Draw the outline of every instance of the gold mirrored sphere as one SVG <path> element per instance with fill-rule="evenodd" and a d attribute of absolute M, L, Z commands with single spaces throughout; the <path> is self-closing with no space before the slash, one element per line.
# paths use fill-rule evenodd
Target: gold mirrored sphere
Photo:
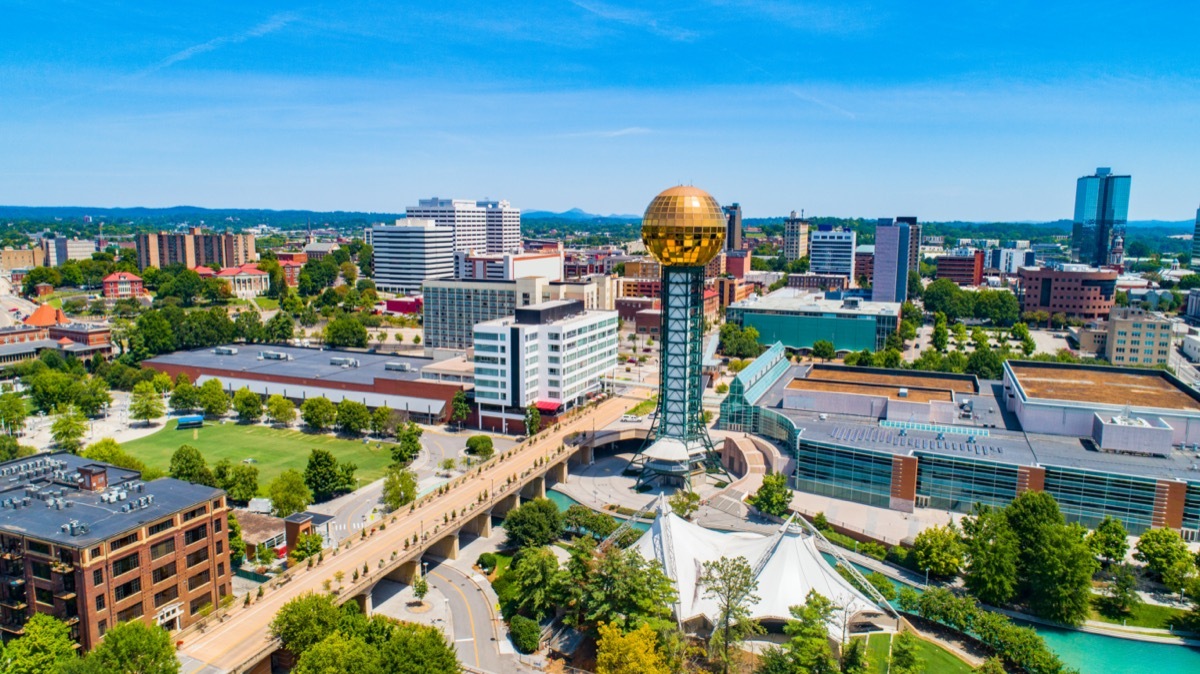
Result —
<path fill-rule="evenodd" d="M 704 190 L 689 186 L 676 186 L 663 191 L 652 200 L 645 212 L 642 223 L 642 238 L 648 250 L 663 266 L 703 266 L 713 259 L 723 247 L 727 221 L 718 202 Z"/>

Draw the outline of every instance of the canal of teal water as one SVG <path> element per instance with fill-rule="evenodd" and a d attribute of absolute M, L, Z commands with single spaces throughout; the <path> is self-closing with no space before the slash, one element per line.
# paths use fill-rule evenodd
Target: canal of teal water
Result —
<path fill-rule="evenodd" d="M 1156 674 L 1200 674 L 1200 649 L 1180 646 L 1142 642 L 1071 630 L 1021 623 L 1035 629 L 1053 651 L 1067 664 L 1085 674 L 1143 674 L 1149 672 Z M 563 511 L 578 501 L 558 491 L 548 489 L 547 496 Z M 648 531 L 649 523 L 637 522 L 633 526 Z M 865 575 L 870 569 L 855 565 Z M 832 556 L 825 555 L 827 561 L 832 562 Z M 904 586 L 893 579 L 898 588 Z"/>

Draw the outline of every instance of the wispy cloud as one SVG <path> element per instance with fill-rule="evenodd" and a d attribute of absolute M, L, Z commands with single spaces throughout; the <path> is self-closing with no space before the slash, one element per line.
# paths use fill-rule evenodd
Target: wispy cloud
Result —
<path fill-rule="evenodd" d="M 639 135 L 644 135 L 652 133 L 651 129 L 643 127 L 626 127 L 624 128 L 609 130 L 598 130 L 579 132 L 560 134 L 555 137 L 559 138 L 615 138 Z"/>
<path fill-rule="evenodd" d="M 263 37 L 280 30 L 296 20 L 297 16 L 292 13 L 279 13 L 272 16 L 265 21 L 244 32 L 217 37 L 174 53 L 158 62 L 138 72 L 137 75 L 144 76 L 164 69 L 202 54 L 214 51 L 226 46 L 242 43 L 255 38 Z"/>
<path fill-rule="evenodd" d="M 647 30 L 653 33 L 674 41 L 689 41 L 694 39 L 699 35 L 694 31 L 663 23 L 655 13 L 598 2 L 594 0 L 568 0 L 574 5 L 600 18 Z"/>
<path fill-rule="evenodd" d="M 857 115 L 853 112 L 810 94 L 796 87 L 787 87 L 786 90 L 795 97 L 799 99 L 819 106 L 849 119 L 857 119 Z"/>

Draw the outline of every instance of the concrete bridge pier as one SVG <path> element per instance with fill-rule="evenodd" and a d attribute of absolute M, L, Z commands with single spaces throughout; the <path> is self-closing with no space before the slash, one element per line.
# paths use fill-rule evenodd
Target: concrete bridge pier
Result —
<path fill-rule="evenodd" d="M 372 592 L 375 586 L 373 586 L 360 594 L 354 596 L 353 600 L 357 603 L 362 614 L 369 617 L 372 613 L 373 609 L 373 605 Z"/>
<path fill-rule="evenodd" d="M 533 478 L 521 488 L 520 496 L 527 499 L 546 498 L 546 482 L 544 474 Z"/>
<path fill-rule="evenodd" d="M 513 493 L 499 499 L 491 508 L 491 514 L 496 517 L 505 517 L 511 511 L 520 505 L 520 495 Z"/>
<path fill-rule="evenodd" d="M 450 560 L 457 560 L 459 552 L 459 538 L 457 533 L 453 533 L 436 540 L 427 550 L 428 554 Z"/>
<path fill-rule="evenodd" d="M 547 472 L 548 479 L 554 484 L 564 484 L 568 482 L 569 473 L 568 466 L 568 460 L 552 465 Z"/>
<path fill-rule="evenodd" d="M 402 563 L 385 576 L 389 580 L 407 585 L 412 585 L 420 574 L 420 565 L 418 560 L 413 560 Z"/>
<path fill-rule="evenodd" d="M 461 530 L 482 538 L 490 538 L 492 535 L 492 529 L 491 514 L 485 512 L 478 515 L 465 522 Z"/>

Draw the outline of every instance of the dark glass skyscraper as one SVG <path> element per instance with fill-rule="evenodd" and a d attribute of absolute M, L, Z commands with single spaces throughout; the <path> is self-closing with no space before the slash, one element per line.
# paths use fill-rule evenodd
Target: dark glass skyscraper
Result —
<path fill-rule="evenodd" d="M 1124 239 L 1130 191 L 1131 176 L 1112 175 L 1110 168 L 1100 167 L 1094 175 L 1078 178 L 1072 236 L 1072 249 L 1079 262 L 1099 266 L 1115 263 L 1110 259 L 1115 238 Z"/>
<path fill-rule="evenodd" d="M 726 217 L 726 223 L 725 250 L 741 250 L 742 244 L 742 214 L 739 202 L 731 204 L 733 205 L 721 207 Z"/>

